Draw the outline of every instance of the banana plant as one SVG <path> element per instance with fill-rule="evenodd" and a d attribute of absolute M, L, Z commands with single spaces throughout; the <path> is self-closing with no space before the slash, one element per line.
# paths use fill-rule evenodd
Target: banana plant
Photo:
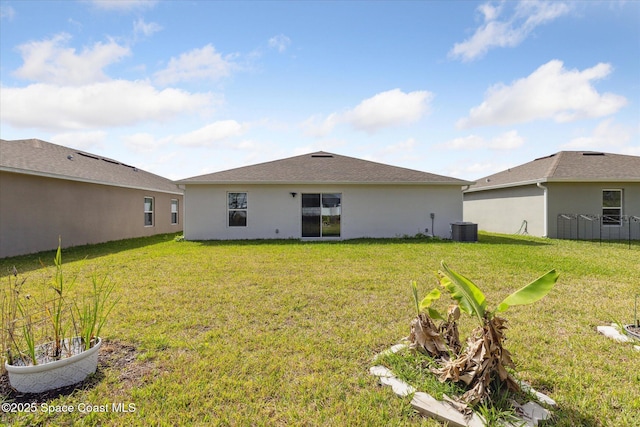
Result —
<path fill-rule="evenodd" d="M 441 292 L 437 289 L 432 290 L 422 301 L 419 302 L 417 286 L 415 280 L 412 284 L 413 295 L 416 309 L 416 316 L 412 321 L 410 325 L 411 328 L 409 338 L 410 344 L 410 348 L 417 350 L 434 358 L 449 358 L 449 348 L 439 329 L 432 320 L 435 319 L 443 320 L 439 313 L 431 307 L 432 303 L 440 298 Z"/>
<path fill-rule="evenodd" d="M 497 313 L 502 313 L 512 306 L 519 305 L 525 305 L 534 303 L 546 296 L 556 283 L 559 275 L 555 270 L 551 270 L 534 281 L 506 297 L 496 308 L 494 311 L 487 311 L 487 305 L 485 296 L 476 285 L 467 278 L 460 274 L 450 269 L 443 260 L 441 264 L 443 271 L 439 271 L 440 279 L 440 283 L 450 294 L 457 302 L 462 311 L 478 319 L 481 324 L 483 323 L 485 318 L 491 318 Z"/>
<path fill-rule="evenodd" d="M 464 403 L 475 404 L 489 398 L 491 393 L 490 386 L 495 381 L 506 385 L 511 391 L 520 391 L 519 383 L 512 377 L 507 368 L 514 368 L 510 353 L 502 346 L 505 339 L 506 319 L 496 316 L 513 306 L 531 304 L 538 301 L 548 294 L 558 280 L 558 272 L 552 270 L 508 296 L 493 310 L 488 310 L 485 295 L 471 280 L 452 270 L 443 261 L 439 272 L 440 283 L 457 303 L 459 309 L 477 320 L 479 325 L 473 332 L 464 351 L 457 357 L 446 361 L 441 368 L 434 370 L 439 376 L 440 381 L 464 382 L 469 390 L 460 398 Z"/>

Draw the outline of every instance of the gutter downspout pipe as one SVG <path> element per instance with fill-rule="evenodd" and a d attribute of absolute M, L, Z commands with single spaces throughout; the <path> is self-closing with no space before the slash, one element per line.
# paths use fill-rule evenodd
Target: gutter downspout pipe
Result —
<path fill-rule="evenodd" d="M 548 188 L 544 186 L 541 182 L 537 182 L 536 184 L 538 188 L 539 188 L 543 189 L 544 193 L 543 198 L 543 237 L 548 237 Z"/>

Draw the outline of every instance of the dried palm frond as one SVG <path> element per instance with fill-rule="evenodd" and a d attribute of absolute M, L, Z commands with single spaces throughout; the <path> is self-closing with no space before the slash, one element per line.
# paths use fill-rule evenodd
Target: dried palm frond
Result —
<path fill-rule="evenodd" d="M 448 360 L 449 356 L 449 350 L 438 329 L 430 317 L 421 312 L 411 323 L 411 330 L 409 338 L 410 348 L 419 351 L 436 359 L 441 358 Z"/>
<path fill-rule="evenodd" d="M 490 397 L 491 390 L 489 386 L 496 377 L 512 391 L 516 392 L 520 390 L 519 386 L 506 369 L 514 367 L 510 354 L 502 345 L 504 338 L 505 320 L 497 316 L 491 319 L 487 319 L 484 326 L 475 329 L 468 341 L 466 349 L 458 358 L 445 362 L 441 368 L 432 370 L 438 375 L 441 382 L 449 380 L 455 382 L 462 382 L 470 388 L 459 398 L 462 402 L 472 405 Z"/>

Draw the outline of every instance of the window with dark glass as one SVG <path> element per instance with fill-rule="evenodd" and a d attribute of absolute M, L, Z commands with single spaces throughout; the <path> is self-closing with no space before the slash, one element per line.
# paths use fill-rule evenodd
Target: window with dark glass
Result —
<path fill-rule="evenodd" d="M 308 194 L 302 194 L 302 237 L 340 237 L 341 229 L 341 193 L 310 193 Z"/>
<path fill-rule="evenodd" d="M 154 214 L 154 201 L 153 197 L 145 197 L 144 200 L 144 225 L 147 226 L 153 226 Z"/>
<path fill-rule="evenodd" d="M 178 224 L 178 200 L 176 199 L 172 199 L 171 202 L 171 224 L 173 225 Z"/>
<path fill-rule="evenodd" d="M 228 227 L 247 227 L 247 213 L 248 209 L 247 196 L 246 192 L 230 193 L 228 195 Z"/>
<path fill-rule="evenodd" d="M 618 189 L 605 189 L 602 193 L 602 225 L 618 226 L 622 224 L 622 190 Z"/>

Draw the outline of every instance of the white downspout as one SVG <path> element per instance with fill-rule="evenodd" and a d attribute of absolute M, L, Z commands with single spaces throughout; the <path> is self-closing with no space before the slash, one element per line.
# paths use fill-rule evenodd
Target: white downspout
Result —
<path fill-rule="evenodd" d="M 544 186 L 541 182 L 537 182 L 536 184 L 538 188 L 539 188 L 543 189 L 544 193 L 543 200 L 543 237 L 548 237 L 548 188 Z"/>
<path fill-rule="evenodd" d="M 187 231 L 186 228 L 186 223 L 185 219 L 186 215 L 186 185 L 181 184 L 177 184 L 177 186 L 182 192 L 183 197 L 182 201 L 181 212 L 178 213 L 183 216 L 182 217 L 182 225 L 183 231 L 182 236 L 185 236 Z"/>

